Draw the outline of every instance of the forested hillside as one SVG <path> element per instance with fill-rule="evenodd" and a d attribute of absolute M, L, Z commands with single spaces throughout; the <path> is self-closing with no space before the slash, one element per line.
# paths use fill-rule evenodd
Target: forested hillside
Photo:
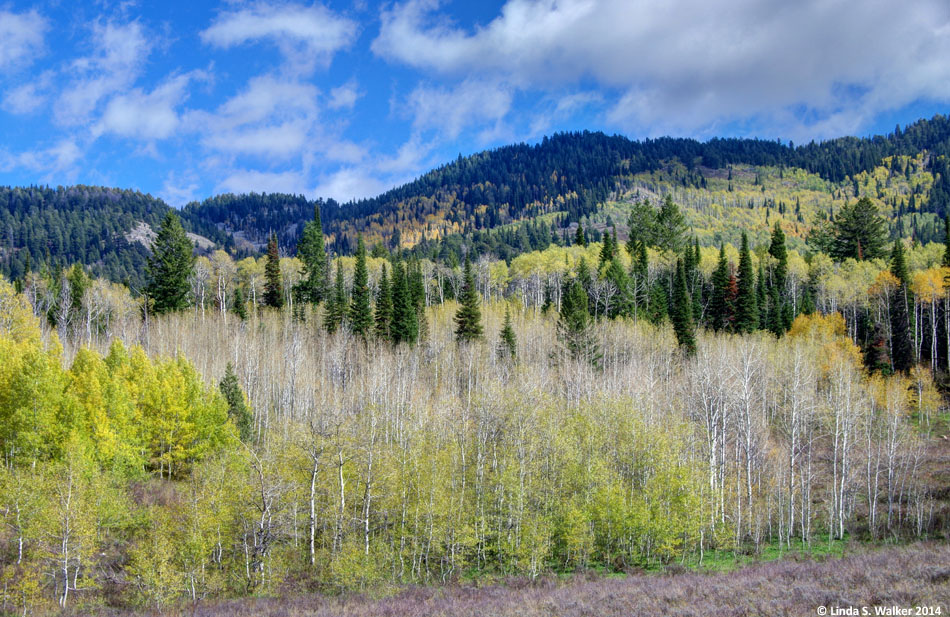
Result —
<path fill-rule="evenodd" d="M 939 224 L 950 203 L 950 120 L 938 115 L 880 137 L 838 139 L 800 146 L 774 141 L 735 139 L 696 140 L 665 138 L 641 141 L 589 132 L 553 135 L 534 145 L 518 144 L 463 157 L 377 197 L 341 205 L 335 201 L 280 194 L 221 195 L 186 205 L 180 214 L 187 230 L 202 234 L 236 257 L 262 250 L 273 231 L 284 254 L 293 254 L 304 223 L 320 208 L 329 249 L 336 254 L 352 254 L 357 234 L 388 249 L 411 248 L 418 254 L 460 261 L 464 244 L 508 261 L 524 251 L 545 249 L 555 237 L 573 234 L 578 223 L 594 225 L 592 240 L 614 223 L 626 237 L 626 215 L 610 206 L 647 198 L 657 201 L 670 192 L 686 210 L 690 225 L 703 246 L 737 239 L 740 230 L 764 235 L 776 216 L 795 225 L 791 238 L 804 237 L 819 221 L 833 219 L 835 210 L 863 195 L 875 200 L 889 219 L 891 237 L 912 237 L 923 242 L 942 239 Z M 131 191 L 79 186 L 67 188 L 7 188 L 0 196 L 0 269 L 11 278 L 21 277 L 27 269 L 85 263 L 95 274 L 141 286 L 146 247 L 126 239 L 140 221 L 154 227 L 168 209 L 162 201 Z M 750 211 L 736 217 L 736 209 Z"/>
<path fill-rule="evenodd" d="M 859 194 L 853 182 L 883 165 L 887 158 L 916 160 L 915 170 L 928 173 L 935 181 L 915 201 L 928 204 L 926 210 L 942 218 L 950 199 L 946 182 L 950 137 L 950 121 L 940 115 L 882 136 L 868 138 L 848 137 L 795 147 L 778 141 L 739 139 L 714 139 L 707 142 L 669 138 L 635 141 L 623 137 L 586 132 L 553 135 L 534 145 L 512 145 L 458 159 L 377 197 L 341 205 L 332 200 L 318 200 L 331 249 L 344 255 L 354 250 L 356 233 L 362 233 L 370 242 L 381 241 L 388 247 L 425 245 L 452 235 L 478 239 L 478 233 L 523 221 L 542 219 L 560 229 L 595 213 L 607 200 L 625 199 L 646 175 L 677 170 L 665 176 L 661 191 L 685 188 L 701 190 L 736 166 L 754 174 L 808 174 L 850 198 Z M 187 205 L 183 217 L 194 222 L 214 223 L 262 247 L 269 232 L 276 231 L 281 244 L 292 251 L 304 220 L 315 204 L 297 195 L 226 195 Z M 496 242 L 503 253 L 519 250 L 518 242 Z"/>
<path fill-rule="evenodd" d="M 85 265 L 93 275 L 128 284 L 139 290 L 144 283 L 145 264 L 149 253 L 142 236 L 133 233 L 142 222 L 154 229 L 170 209 L 163 201 L 136 191 L 89 186 L 16 188 L 0 187 L 0 272 L 11 278 L 19 278 L 31 270 L 63 268 L 78 263 Z M 214 226 L 192 221 L 187 230 L 206 236 L 223 245 L 230 246 L 229 236 L 218 231 Z"/>

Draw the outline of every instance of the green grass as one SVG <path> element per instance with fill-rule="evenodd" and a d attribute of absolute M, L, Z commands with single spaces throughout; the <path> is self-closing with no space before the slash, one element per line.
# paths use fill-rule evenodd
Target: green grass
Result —
<path fill-rule="evenodd" d="M 717 549 L 705 551 L 701 562 L 698 554 L 689 555 L 684 561 L 677 561 L 667 564 L 656 562 L 641 568 L 640 572 L 663 573 L 680 565 L 691 571 L 714 573 L 722 573 L 734 571 L 750 565 L 789 558 L 798 559 L 804 558 L 820 561 L 829 558 L 845 557 L 848 547 L 854 547 L 854 542 L 848 538 L 829 541 L 829 534 L 815 534 L 810 545 L 794 540 L 790 549 L 776 541 L 760 545 L 757 554 L 754 546 L 749 545 L 739 550 L 727 550 Z M 603 578 L 626 578 L 629 574 L 599 562 L 592 562 L 581 570 L 565 569 L 552 566 L 545 574 L 556 576 L 558 580 L 567 581 L 582 573 L 591 573 Z M 465 571 L 460 577 L 461 582 L 482 586 L 501 583 L 507 578 L 505 574 L 492 570 L 481 570 L 473 568 Z M 865 542 L 861 546 L 871 546 Z"/>
<path fill-rule="evenodd" d="M 756 563 L 781 559 L 791 557 L 806 557 L 819 560 L 827 558 L 842 557 L 846 549 L 852 543 L 848 538 L 829 541 L 827 535 L 816 535 L 810 545 L 799 542 L 793 542 L 791 549 L 787 548 L 784 543 L 773 542 L 761 545 L 757 555 L 752 547 L 746 550 L 716 550 L 706 551 L 700 563 L 698 555 L 686 561 L 685 565 L 689 568 L 712 572 L 726 572 L 734 570 Z"/>

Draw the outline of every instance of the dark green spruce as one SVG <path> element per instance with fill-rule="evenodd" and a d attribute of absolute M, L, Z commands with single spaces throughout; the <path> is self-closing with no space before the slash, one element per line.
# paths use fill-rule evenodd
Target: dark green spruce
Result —
<path fill-rule="evenodd" d="M 373 326 L 373 319 L 366 261 L 366 249 L 362 236 L 359 236 L 356 254 L 356 259 L 351 291 L 351 301 L 349 309 L 349 327 L 351 332 L 365 339 L 371 333 Z"/>
<path fill-rule="evenodd" d="M 253 415 L 238 381 L 233 365 L 229 361 L 226 366 L 225 374 L 219 385 L 220 391 L 228 406 L 228 415 L 232 420 L 238 430 L 240 439 L 245 442 L 250 439 L 252 431 Z"/>
<path fill-rule="evenodd" d="M 737 279 L 737 287 L 735 329 L 737 333 L 751 333 L 759 327 L 759 312 L 758 308 L 756 282 L 747 236 L 744 231 L 742 234 Z"/>
<path fill-rule="evenodd" d="M 476 288 L 474 275 L 470 259 L 466 259 L 463 274 L 464 280 L 460 300 L 460 305 L 454 317 L 455 326 L 455 338 L 458 343 L 469 343 L 481 339 L 483 334 L 479 304 L 478 290 Z"/>
<path fill-rule="evenodd" d="M 284 302 L 280 269 L 280 260 L 276 233 L 272 233 L 268 242 L 267 249 L 267 254 L 265 266 L 265 289 L 263 301 L 265 305 L 277 309 L 282 309 Z"/>
<path fill-rule="evenodd" d="M 188 306 L 189 282 L 195 260 L 192 245 L 187 237 L 178 217 L 174 212 L 169 211 L 162 222 L 152 247 L 152 254 L 148 261 L 147 272 L 148 284 L 145 291 L 152 304 L 153 310 L 159 314 L 182 310 Z"/>

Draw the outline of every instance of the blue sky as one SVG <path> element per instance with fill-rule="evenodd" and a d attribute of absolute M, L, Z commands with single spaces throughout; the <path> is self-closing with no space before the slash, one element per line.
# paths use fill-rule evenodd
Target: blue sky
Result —
<path fill-rule="evenodd" d="M 0 2 L 0 183 L 14 185 L 87 183 L 138 189 L 177 205 L 223 192 L 282 191 L 347 200 L 376 194 L 457 156 L 565 130 L 602 130 L 635 138 L 662 136 L 751 136 L 800 142 L 843 135 L 889 132 L 896 125 L 947 112 L 950 93 L 950 4 L 943 0 L 890 1 L 876 0 L 731 0 L 517 0 L 477 2 L 414 0 L 311 3 L 257 2 L 9 2 Z"/>

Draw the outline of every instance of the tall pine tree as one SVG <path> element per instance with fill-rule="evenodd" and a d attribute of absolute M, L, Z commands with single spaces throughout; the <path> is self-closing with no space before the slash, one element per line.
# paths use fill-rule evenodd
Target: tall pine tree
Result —
<path fill-rule="evenodd" d="M 337 264 L 336 273 L 330 296 L 325 304 L 324 329 L 331 334 L 337 331 L 343 324 L 347 311 L 347 302 L 342 262 L 338 259 Z"/>
<path fill-rule="evenodd" d="M 473 270 L 470 259 L 466 258 L 463 275 L 464 279 L 460 300 L 460 306 L 455 315 L 454 320 L 456 325 L 455 335 L 457 343 L 467 343 L 475 341 L 482 337 L 482 331 L 478 292 L 476 288 Z"/>
<path fill-rule="evenodd" d="M 780 225 L 779 221 L 776 221 L 773 229 L 769 251 L 770 256 L 777 261 L 772 272 L 772 276 L 771 285 L 778 288 L 779 296 L 785 298 L 785 292 L 788 269 L 788 259 L 785 235 Z"/>
<path fill-rule="evenodd" d="M 397 344 L 402 343 L 415 344 L 418 336 L 418 327 L 416 314 L 411 297 L 406 270 L 402 262 L 397 262 L 393 269 L 392 291 L 393 303 L 393 316 L 390 330 L 392 343 Z"/>
<path fill-rule="evenodd" d="M 743 231 L 741 242 L 737 281 L 737 286 L 735 330 L 739 333 L 751 333 L 759 327 L 759 316 L 756 284 L 752 261 L 747 236 Z"/>
<path fill-rule="evenodd" d="M 710 314 L 709 319 L 712 329 L 717 332 L 725 329 L 728 323 L 728 317 L 727 296 L 729 291 L 730 277 L 729 266 L 723 245 L 721 245 L 717 267 L 712 276 L 712 294 L 709 307 Z"/>
<path fill-rule="evenodd" d="M 149 281 L 145 291 L 151 301 L 153 310 L 159 314 L 182 310 L 188 306 L 189 282 L 195 260 L 192 245 L 188 239 L 177 215 L 170 210 L 163 219 L 152 248 L 152 252 L 147 265 L 147 276 Z"/>
<path fill-rule="evenodd" d="M 376 297 L 375 312 L 374 318 L 375 322 L 374 330 L 377 337 L 382 340 L 391 340 L 390 330 L 393 314 L 393 306 L 392 295 L 386 266 L 384 263 Z"/>
<path fill-rule="evenodd" d="M 303 265 L 302 279 L 297 285 L 295 290 L 301 300 L 315 304 L 321 302 L 327 293 L 326 284 L 328 277 L 328 263 L 322 226 L 319 205 L 314 205 L 314 219 L 308 222 L 304 227 L 297 245 L 297 255 Z"/>
<path fill-rule="evenodd" d="M 511 321 L 509 306 L 506 305 L 504 322 L 499 337 L 499 342 L 497 350 L 499 357 L 506 359 L 515 359 L 517 355 L 517 342 L 515 333 Z"/>
<path fill-rule="evenodd" d="M 249 440 L 252 430 L 253 416 L 240 385 L 232 364 L 227 362 L 225 374 L 219 385 L 220 391 L 228 406 L 228 415 L 233 421 L 239 433 L 240 439 L 245 442 Z"/>
<path fill-rule="evenodd" d="M 272 233 L 267 246 L 267 260 L 265 266 L 265 283 L 264 304 L 273 308 L 279 309 L 283 307 L 284 302 L 280 270 L 280 260 L 276 233 Z"/>
<path fill-rule="evenodd" d="M 557 326 L 558 338 L 571 358 L 575 360 L 584 360 L 596 366 L 599 362 L 601 355 L 593 338 L 591 321 L 588 306 L 588 296 L 579 280 L 575 279 L 570 284 L 562 300 L 561 309 Z"/>
<path fill-rule="evenodd" d="M 349 326 L 351 331 L 360 337 L 367 338 L 373 326 L 373 318 L 371 306 L 366 259 L 366 250 L 362 235 L 359 235 L 354 273 L 351 291 L 351 302 L 349 312 Z"/>
<path fill-rule="evenodd" d="M 693 355 L 696 350 L 696 344 L 693 319 L 692 318 L 692 302 L 687 287 L 685 267 L 683 260 L 677 260 L 676 272 L 673 293 L 673 301 L 671 319 L 679 346 L 683 349 L 687 356 Z"/>

